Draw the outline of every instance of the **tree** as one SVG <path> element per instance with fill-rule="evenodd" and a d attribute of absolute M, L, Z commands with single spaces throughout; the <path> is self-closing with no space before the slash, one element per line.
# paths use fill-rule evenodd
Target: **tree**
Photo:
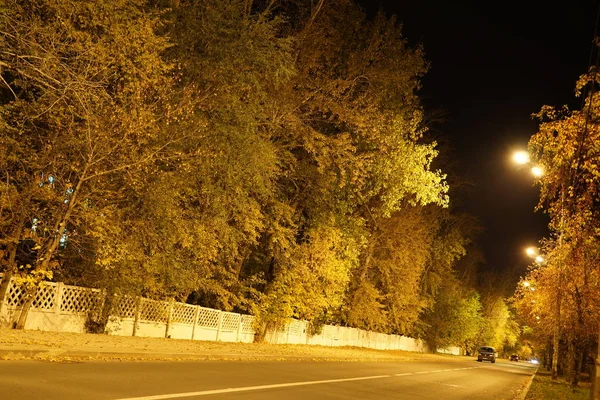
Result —
<path fill-rule="evenodd" d="M 134 186 L 150 162 L 161 156 L 164 149 L 173 139 L 165 138 L 158 127 L 163 119 L 160 112 L 169 84 L 170 65 L 159 56 L 167 48 L 167 40 L 154 33 L 158 23 L 157 16 L 145 9 L 144 1 L 113 1 L 107 2 L 47 0 L 21 2 L 9 0 L 1 10 L 0 35 L 3 51 L 0 56 L 1 74 L 4 85 L 0 124 L 2 145 L 8 155 L 1 164 L 2 196 L 2 240 L 8 254 L 1 292 L 5 290 L 11 276 L 20 266 L 23 276 L 29 279 L 31 289 L 43 278 L 51 276 L 57 265 L 57 254 L 67 241 L 76 239 L 79 225 L 83 219 L 100 214 L 106 206 L 123 199 L 128 186 Z M 31 265 L 17 265 L 12 252 L 26 240 L 33 240 L 35 255 Z M 18 324 L 21 328 L 33 296 L 30 290 Z"/>
<path fill-rule="evenodd" d="M 460 282 L 455 278 L 445 279 L 435 297 L 435 302 L 432 307 L 423 313 L 422 323 L 426 326 L 422 337 L 434 353 L 438 349 L 453 346 L 459 346 L 465 354 L 470 354 L 478 344 L 477 340 L 484 320 L 481 313 L 482 307 L 477 293 L 461 286 Z"/>
<path fill-rule="evenodd" d="M 537 307 L 538 312 L 553 310 L 553 316 L 549 319 L 553 325 L 553 378 L 557 379 L 560 345 L 568 347 L 571 360 L 579 360 L 581 356 L 573 357 L 573 351 L 581 355 L 581 344 L 587 341 L 590 327 L 583 316 L 597 308 L 597 300 L 594 295 L 597 291 L 596 283 L 591 277 L 597 273 L 594 263 L 595 256 L 588 258 L 585 253 L 594 254 L 597 246 L 598 218 L 598 133 L 598 94 L 594 92 L 597 84 L 596 66 L 578 81 L 576 88 L 578 96 L 587 88 L 582 109 L 573 111 L 565 107 L 558 109 L 546 106 L 536 115 L 540 120 L 539 131 L 530 139 L 529 148 L 533 160 L 544 169 L 544 176 L 539 179 L 540 197 L 538 208 L 545 208 L 551 219 L 549 226 L 554 236 L 547 243 L 547 262 L 545 267 L 530 271 L 527 278 L 535 279 L 543 290 L 539 296 L 540 303 Z M 524 299 L 532 296 L 526 290 L 518 294 Z M 521 303 L 525 313 L 532 307 Z M 572 383 L 576 386 L 578 378 L 574 373 Z M 546 299 L 553 296 L 554 301 L 550 304 Z M 570 369 L 579 370 L 571 365 Z"/>

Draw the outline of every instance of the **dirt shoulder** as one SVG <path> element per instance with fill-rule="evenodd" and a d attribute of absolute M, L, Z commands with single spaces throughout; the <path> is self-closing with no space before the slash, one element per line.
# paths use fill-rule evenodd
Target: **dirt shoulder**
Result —
<path fill-rule="evenodd" d="M 0 329 L 0 360 L 31 359 L 62 360 L 66 359 L 125 360 L 271 360 L 292 361 L 311 360 L 334 361 L 413 361 L 424 360 L 446 362 L 471 360 L 474 358 L 436 354 L 426 354 L 403 351 L 388 351 L 348 347 L 333 347 L 298 345 L 281 345 L 246 343 L 234 343 L 154 338 L 111 336 L 107 335 L 84 334 Z"/>

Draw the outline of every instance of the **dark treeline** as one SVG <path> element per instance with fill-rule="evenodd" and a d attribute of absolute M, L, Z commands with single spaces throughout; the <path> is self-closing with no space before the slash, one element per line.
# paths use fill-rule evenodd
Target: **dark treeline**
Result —
<path fill-rule="evenodd" d="M 453 212 L 444 162 L 429 131 L 417 91 L 428 66 L 420 47 L 409 47 L 396 20 L 380 14 L 369 20 L 356 4 L 347 0 L 198 1 L 90 0 L 4 0 L 0 5 L 0 247 L 4 275 L 0 297 L 12 276 L 27 285 L 29 299 L 40 281 L 47 279 L 106 289 L 109 295 L 126 293 L 257 314 L 261 332 L 291 317 L 307 319 L 316 332 L 324 322 L 424 338 L 432 347 L 457 345 L 470 352 L 477 344 L 514 345 L 519 332 L 505 301 L 497 292 L 477 290 L 477 268 L 483 261 L 474 243 L 479 227 L 473 217 Z"/>

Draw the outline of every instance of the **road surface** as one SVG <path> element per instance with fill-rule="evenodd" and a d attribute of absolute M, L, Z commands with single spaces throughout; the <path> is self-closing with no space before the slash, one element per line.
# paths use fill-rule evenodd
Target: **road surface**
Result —
<path fill-rule="evenodd" d="M 253 362 L 138 362 L 92 361 L 80 362 L 0 361 L 0 398 L 4 400 L 15 399 L 24 400 L 28 399 L 63 400 L 73 399 L 104 400 L 128 399 L 133 400 L 188 399 L 225 400 L 259 399 L 263 400 L 406 399 L 456 400 L 461 399 L 502 399 L 513 400 L 535 370 L 535 366 L 525 363 L 498 362 L 494 364 L 473 361 L 455 362 L 269 362 L 265 361 Z"/>

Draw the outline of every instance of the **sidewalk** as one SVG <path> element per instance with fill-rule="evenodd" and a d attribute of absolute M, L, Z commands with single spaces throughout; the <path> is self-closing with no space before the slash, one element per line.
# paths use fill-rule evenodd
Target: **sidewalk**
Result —
<path fill-rule="evenodd" d="M 84 334 L 0 329 L 0 360 L 36 359 L 53 360 L 232 360 L 270 360 L 293 361 L 309 360 L 332 361 L 409 361 L 418 360 L 461 361 L 473 358 L 455 356 L 415 353 L 404 351 L 386 351 L 369 349 L 342 347 L 343 348 L 302 345 L 285 345 L 234 343 L 153 338 L 112 336 L 108 335 Z"/>

